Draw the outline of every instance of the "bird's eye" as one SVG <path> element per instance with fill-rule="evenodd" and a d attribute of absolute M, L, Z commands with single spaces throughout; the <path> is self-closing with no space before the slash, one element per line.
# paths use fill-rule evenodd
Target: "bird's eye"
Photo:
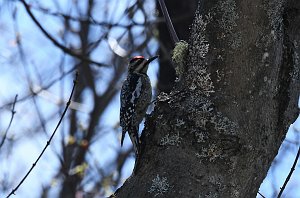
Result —
<path fill-rule="evenodd" d="M 134 58 L 130 60 L 130 64 L 131 64 L 137 60 L 137 59 Z"/>

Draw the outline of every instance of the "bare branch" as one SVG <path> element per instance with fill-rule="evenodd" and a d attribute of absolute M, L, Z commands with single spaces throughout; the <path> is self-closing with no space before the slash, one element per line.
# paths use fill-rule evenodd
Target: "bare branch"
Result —
<path fill-rule="evenodd" d="M 300 153 L 300 146 L 299 146 L 297 154 L 291 169 L 281 189 L 277 197 L 280 198 L 287 184 L 291 177 L 293 172 L 295 169 Z"/>
<path fill-rule="evenodd" d="M 162 22 L 163 22 L 163 19 L 157 19 L 152 21 L 141 23 L 134 21 L 132 21 L 132 23 L 127 25 L 119 22 L 112 23 L 103 21 L 98 21 L 91 16 L 85 18 L 72 16 L 70 15 L 59 12 L 55 12 L 43 7 L 32 6 L 32 8 L 39 11 L 44 13 L 45 14 L 63 18 L 66 20 L 69 20 L 79 22 L 88 22 L 92 25 L 99 26 L 103 26 L 107 28 L 118 27 L 126 28 L 126 29 L 130 28 L 134 26 L 139 26 L 144 27 L 155 23 Z"/>
<path fill-rule="evenodd" d="M 15 113 L 16 113 L 15 108 L 15 103 L 16 105 L 18 95 L 16 95 L 14 100 L 11 112 L 11 118 L 8 126 L 3 136 L 3 140 L 2 138 L 0 145 L 0 150 L 1 148 L 2 147 L 4 143 L 8 132 L 12 123 Z"/>
<path fill-rule="evenodd" d="M 39 87 L 37 90 L 33 90 L 34 92 L 34 94 L 31 93 L 25 96 L 24 96 L 17 100 L 17 102 L 19 102 L 24 101 L 40 93 L 45 90 L 49 89 L 51 87 L 56 83 L 61 80 L 76 69 L 78 65 L 77 63 L 76 65 L 72 67 L 72 68 L 65 72 L 61 75 L 55 79 L 50 82 L 50 83 L 43 87 Z M 12 102 L 8 102 L 10 103 L 5 104 L 2 106 L 0 106 L 0 109 L 2 109 L 8 106 L 13 104 Z"/>
<path fill-rule="evenodd" d="M 31 172 L 36 165 L 37 163 L 40 159 L 49 145 L 62 121 L 67 111 L 69 106 L 70 106 L 72 97 L 74 92 L 78 77 L 78 72 L 76 72 L 75 80 L 73 82 L 73 87 L 68 101 L 59 121 L 54 130 L 51 136 L 47 142 L 44 148 L 36 160 L 33 164 L 32 166 L 23 178 L 19 183 L 11 192 L 7 197 L 7 198 L 14 194 L 21 185 L 25 180 Z"/>
<path fill-rule="evenodd" d="M 20 0 L 23 4 L 27 12 L 33 21 L 39 28 L 49 40 L 51 40 L 53 44 L 59 48 L 64 52 L 83 61 L 87 62 L 92 63 L 98 66 L 108 66 L 108 64 L 102 63 L 97 62 L 88 58 L 87 57 L 80 54 L 75 53 L 75 52 L 61 44 L 50 35 L 43 27 L 35 17 L 32 12 L 31 13 L 30 6 L 24 1 L 26 0 Z"/>

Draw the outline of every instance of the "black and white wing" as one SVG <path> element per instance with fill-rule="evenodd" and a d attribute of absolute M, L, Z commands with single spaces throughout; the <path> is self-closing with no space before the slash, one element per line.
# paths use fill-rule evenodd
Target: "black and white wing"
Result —
<path fill-rule="evenodd" d="M 136 116 L 136 104 L 137 104 L 142 91 L 143 86 L 142 85 L 142 80 L 140 75 L 133 73 L 134 74 L 129 74 L 122 87 L 121 92 L 121 96 L 120 121 L 120 125 L 122 128 L 121 146 L 123 144 L 124 136 L 125 138 L 125 133 L 132 129 L 136 129 L 134 133 L 137 133 L 136 128 L 138 129 L 138 126 L 132 126 L 135 125 L 134 121 Z M 132 135 L 138 136 L 138 134 L 134 134 Z"/>

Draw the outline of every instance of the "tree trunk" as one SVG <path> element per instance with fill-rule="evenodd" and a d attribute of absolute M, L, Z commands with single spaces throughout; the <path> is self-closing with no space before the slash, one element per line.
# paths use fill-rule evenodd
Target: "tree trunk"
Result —
<path fill-rule="evenodd" d="M 295 32 L 299 32 L 299 2 L 292 0 L 287 1 L 279 0 L 268 1 L 264 0 L 241 1 L 227 0 L 202 0 L 193 23 L 185 72 L 173 91 L 168 95 L 160 95 L 154 111 L 146 120 L 145 128 L 142 135 L 142 154 L 138 165 L 136 174 L 129 178 L 115 193 L 115 197 L 255 197 L 262 182 L 266 175 L 272 161 L 276 155 L 289 125 L 296 118 L 299 87 L 299 63 L 300 41 Z"/>

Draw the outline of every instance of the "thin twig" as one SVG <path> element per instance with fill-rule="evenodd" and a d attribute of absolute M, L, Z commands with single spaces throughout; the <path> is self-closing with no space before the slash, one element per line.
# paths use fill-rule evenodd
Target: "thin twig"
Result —
<path fill-rule="evenodd" d="M 258 193 L 262 198 L 266 198 L 264 195 L 259 192 Z"/>
<path fill-rule="evenodd" d="M 124 24 L 120 22 L 112 22 L 98 21 L 91 16 L 87 18 L 82 18 L 69 15 L 59 12 L 51 11 L 50 9 L 39 6 L 33 5 L 32 4 L 31 8 L 43 13 L 49 15 L 62 18 L 66 20 L 69 20 L 77 22 L 87 22 L 92 25 L 97 26 L 102 26 L 107 28 L 118 27 L 128 29 L 132 28 L 133 26 L 137 26 L 148 27 L 152 25 L 161 23 L 165 23 L 165 21 L 164 17 L 156 17 L 155 20 L 149 20 L 141 22 L 133 21 L 132 20 L 130 24 Z M 180 16 L 180 18 L 178 17 L 174 18 L 173 16 L 173 21 L 176 21 L 181 20 L 186 18 L 186 16 Z M 117 20 L 120 21 L 122 20 Z"/>
<path fill-rule="evenodd" d="M 31 92 L 33 92 L 33 83 L 30 77 L 30 73 L 28 70 L 28 68 L 30 68 L 27 58 L 25 54 L 23 45 L 22 41 L 23 40 L 19 38 L 19 24 L 14 14 L 13 16 L 14 22 L 14 26 L 15 38 L 17 42 L 18 49 L 20 57 L 20 60 L 24 69 L 26 79 Z M 38 109 L 37 102 L 35 97 L 36 96 L 32 97 L 33 103 L 37 112 L 39 119 L 41 123 L 42 128 L 45 134 L 47 134 L 44 120 L 43 119 L 40 110 Z"/>
<path fill-rule="evenodd" d="M 69 20 L 79 22 L 87 22 L 91 24 L 92 25 L 99 26 L 103 26 L 107 28 L 116 27 L 126 28 L 127 29 L 132 27 L 133 26 L 140 26 L 144 27 L 145 25 L 145 23 L 141 23 L 134 21 L 130 24 L 129 25 L 123 24 L 119 22 L 114 23 L 104 22 L 98 21 L 92 17 L 88 17 L 84 18 L 78 17 L 73 16 L 58 12 L 51 11 L 50 9 L 41 7 L 42 6 L 32 6 L 32 8 L 40 12 L 43 12 L 43 14 L 52 15 L 50 16 L 60 17 L 66 20 Z M 153 21 L 148 22 L 150 23 L 146 23 L 146 25 L 150 25 L 154 23 L 157 23 L 157 20 Z"/>
<path fill-rule="evenodd" d="M 16 95 L 14 100 L 11 112 L 11 118 L 8 126 L 3 136 L 3 140 L 2 138 L 0 145 L 0 149 L 2 147 L 4 143 L 8 132 L 11 126 L 15 113 L 16 113 L 15 108 L 15 103 L 16 105 L 18 95 Z"/>
<path fill-rule="evenodd" d="M 31 13 L 30 6 L 24 1 L 26 0 L 20 0 L 23 4 L 27 12 L 33 21 L 43 33 L 53 44 L 59 48 L 64 52 L 83 61 L 84 61 L 95 64 L 95 65 L 100 66 L 108 66 L 108 64 L 100 63 L 90 59 L 85 56 L 76 53 L 70 49 L 61 44 L 50 35 L 43 27 L 40 23 L 35 17 L 32 12 Z"/>
<path fill-rule="evenodd" d="M 37 95 L 43 91 L 48 89 L 52 87 L 55 83 L 61 80 L 76 69 L 78 66 L 78 64 L 76 64 L 76 65 L 72 67 L 72 68 L 65 72 L 60 76 L 56 78 L 49 83 L 43 87 L 40 87 L 38 90 L 34 91 L 34 94 L 31 93 L 17 100 L 17 102 L 21 102 L 30 98 L 34 96 L 35 95 Z M 13 104 L 14 103 L 10 102 L 6 104 L 5 104 L 2 106 L 0 106 L 0 110 L 4 108 Z"/>
<path fill-rule="evenodd" d="M 292 167 L 282 187 L 277 197 L 280 198 L 286 186 L 292 175 L 292 174 L 295 169 L 300 153 L 300 146 L 299 146 L 297 154 Z"/>
<path fill-rule="evenodd" d="M 170 17 L 165 4 L 164 0 L 158 0 L 163 14 L 168 28 L 170 34 L 173 42 L 174 44 L 175 45 L 178 41 L 179 43 L 179 39 L 174 28 Z"/>
<path fill-rule="evenodd" d="M 67 111 L 69 106 L 70 106 L 72 97 L 74 92 L 78 77 L 78 72 L 76 72 L 75 80 L 73 82 L 73 87 L 68 101 L 59 121 L 56 126 L 51 136 L 47 142 L 45 146 L 40 154 L 29 170 L 23 178 L 19 183 L 10 193 L 6 198 L 7 198 L 14 194 L 21 185 L 25 180 L 31 172 L 36 165 L 37 163 L 40 159 L 49 145 L 50 145 L 51 141 L 53 138 L 64 117 Z"/>

